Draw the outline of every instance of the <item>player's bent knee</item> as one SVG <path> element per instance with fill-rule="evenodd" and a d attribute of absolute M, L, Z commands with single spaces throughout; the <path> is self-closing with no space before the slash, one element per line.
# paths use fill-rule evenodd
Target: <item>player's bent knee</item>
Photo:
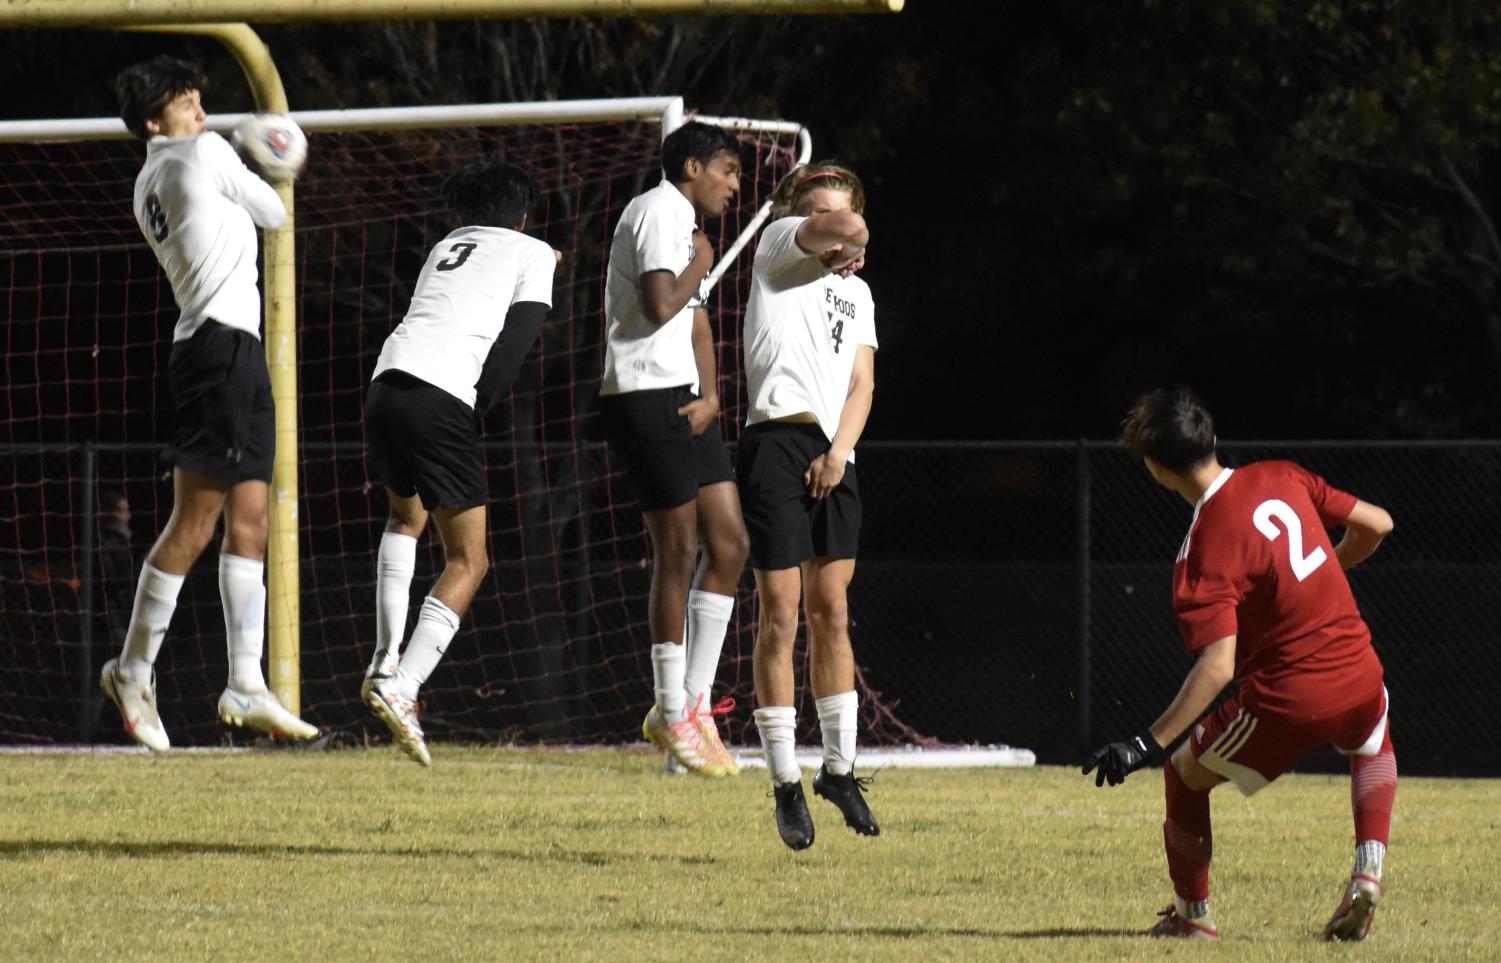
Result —
<path fill-rule="evenodd" d="M 1203 791 L 1211 789 L 1224 781 L 1224 777 L 1204 767 L 1192 753 L 1186 742 L 1174 753 L 1169 762 L 1174 768 L 1185 786 L 1196 791 Z"/>

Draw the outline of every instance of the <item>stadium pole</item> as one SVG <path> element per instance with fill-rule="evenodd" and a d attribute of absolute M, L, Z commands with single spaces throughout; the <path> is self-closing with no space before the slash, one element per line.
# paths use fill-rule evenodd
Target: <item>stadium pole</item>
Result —
<path fill-rule="evenodd" d="M 267 614 L 267 682 L 286 710 L 300 716 L 300 614 L 297 349 L 295 294 L 295 215 L 292 183 L 273 184 L 289 215 L 282 227 L 264 231 L 264 343 L 275 408 L 275 455 L 269 505 L 269 531 L 266 562 Z M 234 54 L 251 87 L 257 111 L 285 113 L 290 110 L 284 87 L 267 45 L 245 23 L 186 23 L 124 28 L 143 32 L 205 35 L 218 40 Z"/>
<path fill-rule="evenodd" d="M 0 27 L 115 27 L 229 22 L 280 23 L 542 18 L 738 15 L 841 14 L 898 13 L 906 0 L 320 0 L 314 3 L 303 0 L 11 0 L 0 4 Z"/>

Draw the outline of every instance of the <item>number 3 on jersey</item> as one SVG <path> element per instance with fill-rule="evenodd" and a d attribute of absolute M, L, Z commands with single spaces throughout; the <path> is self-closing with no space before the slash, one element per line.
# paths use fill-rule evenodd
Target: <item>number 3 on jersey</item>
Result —
<path fill-rule="evenodd" d="M 448 250 L 455 256 L 439 261 L 436 265 L 436 271 L 451 271 L 463 265 L 478 245 L 472 242 L 455 242 Z"/>
<path fill-rule="evenodd" d="M 1292 572 L 1300 583 L 1327 561 L 1327 555 L 1322 547 L 1315 547 L 1313 552 L 1305 556 L 1303 552 L 1303 533 L 1301 521 L 1291 506 L 1279 499 L 1270 499 L 1259 504 L 1253 514 L 1253 521 L 1257 529 L 1270 541 L 1275 542 L 1285 529 L 1288 536 L 1288 547 Z M 1283 526 L 1278 528 L 1277 522 Z"/>

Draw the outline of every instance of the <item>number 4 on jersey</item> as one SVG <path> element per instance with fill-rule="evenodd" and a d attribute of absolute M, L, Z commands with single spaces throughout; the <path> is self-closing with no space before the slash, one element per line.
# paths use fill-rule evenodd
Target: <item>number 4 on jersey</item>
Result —
<path fill-rule="evenodd" d="M 835 353 L 839 353 L 842 342 L 842 333 L 844 325 L 844 321 L 842 318 L 837 321 L 833 320 L 833 312 L 827 312 L 830 321 L 833 321 L 833 325 L 831 332 Z"/>
<path fill-rule="evenodd" d="M 1299 582 L 1303 581 L 1327 560 L 1327 555 L 1322 547 L 1315 547 L 1314 551 L 1306 556 L 1303 553 L 1303 534 L 1301 521 L 1291 506 L 1279 499 L 1270 499 L 1259 504 L 1253 514 L 1253 521 L 1256 527 L 1268 540 L 1275 542 L 1285 528 L 1287 533 L 1290 562 L 1293 573 Z M 1282 528 L 1278 528 L 1277 522 L 1282 523 Z"/>

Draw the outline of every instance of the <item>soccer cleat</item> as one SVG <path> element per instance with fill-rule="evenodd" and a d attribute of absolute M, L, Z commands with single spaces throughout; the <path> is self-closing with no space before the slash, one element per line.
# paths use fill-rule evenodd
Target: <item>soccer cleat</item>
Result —
<path fill-rule="evenodd" d="M 411 758 L 424 767 L 432 766 L 431 757 L 425 743 L 425 738 L 417 717 L 417 706 L 415 702 L 404 698 L 396 691 L 394 679 L 374 679 L 368 687 L 362 686 L 362 698 L 377 717 L 387 725 L 397 745 Z"/>
<path fill-rule="evenodd" d="M 1361 941 L 1369 934 L 1382 890 L 1381 883 L 1373 878 L 1362 874 L 1353 876 L 1336 911 L 1324 928 L 1323 935 L 1326 940 Z"/>
<path fill-rule="evenodd" d="M 843 776 L 831 774 L 825 765 L 821 765 L 812 782 L 815 794 L 831 802 L 842 812 L 846 825 L 862 835 L 875 836 L 881 834 L 878 825 L 863 797 L 870 782 L 870 778 L 855 778 L 852 772 Z"/>
<path fill-rule="evenodd" d="M 806 802 L 801 782 L 797 781 L 773 786 L 775 801 L 775 821 L 780 838 L 790 848 L 796 851 L 806 849 L 813 844 L 815 836 L 814 826 Z"/>
<path fill-rule="evenodd" d="M 253 729 L 272 737 L 291 740 L 311 740 L 319 735 L 318 729 L 289 712 L 270 691 L 265 689 L 255 692 L 245 692 L 232 688 L 226 688 L 218 700 L 218 714 L 223 723 Z"/>
<path fill-rule="evenodd" d="M 1175 906 L 1171 905 L 1159 913 L 1159 921 L 1146 932 L 1146 936 L 1162 938 L 1180 938 L 1213 941 L 1219 939 L 1218 929 L 1213 926 L 1212 919 L 1207 917 L 1200 921 L 1191 920 L 1178 914 Z"/>
<path fill-rule="evenodd" d="M 118 672 L 118 659 L 111 659 L 101 668 L 100 687 L 116 705 L 120 712 L 126 732 L 140 744 L 156 752 L 166 752 L 170 747 L 170 742 L 162 724 L 156 706 L 155 681 L 154 670 L 150 685 L 131 684 Z"/>
<path fill-rule="evenodd" d="M 720 756 L 716 757 L 706 741 L 701 714 L 692 709 L 681 721 L 668 724 L 655 704 L 647 714 L 642 725 L 643 737 L 652 745 L 667 752 L 675 761 L 689 771 L 697 774 L 715 778 L 730 775 L 739 770 L 733 759 L 718 741 L 716 732 L 714 741 L 719 747 Z"/>
<path fill-rule="evenodd" d="M 739 771 L 738 763 L 721 740 L 714 717 L 720 715 L 726 715 L 734 709 L 736 704 L 733 698 L 726 697 L 706 712 L 696 714 L 701 732 L 702 744 L 711 761 L 720 771 L 720 775 L 727 776 L 737 775 Z"/>

